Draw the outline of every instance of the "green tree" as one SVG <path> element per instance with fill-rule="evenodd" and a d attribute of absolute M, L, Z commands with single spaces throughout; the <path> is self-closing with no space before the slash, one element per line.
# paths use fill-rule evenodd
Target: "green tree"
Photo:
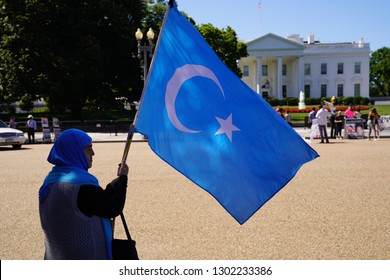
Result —
<path fill-rule="evenodd" d="M 26 111 L 30 111 L 32 110 L 34 105 L 32 101 L 26 97 L 24 97 L 20 100 L 19 105 L 20 109 Z"/>
<path fill-rule="evenodd" d="M 166 0 L 144 0 L 146 5 L 146 13 L 145 18 L 143 21 L 143 28 L 147 29 L 152 28 L 155 33 L 156 38 L 158 37 L 163 21 L 167 6 L 168 6 L 168 1 Z"/>
<path fill-rule="evenodd" d="M 196 27 L 221 60 L 235 73 L 240 77 L 242 76 L 241 71 L 237 64 L 237 62 L 240 58 L 248 56 L 246 44 L 238 41 L 236 32 L 230 27 L 219 29 L 215 27 L 209 23 L 210 24 L 204 24 Z"/>
<path fill-rule="evenodd" d="M 219 29 L 209 23 L 207 24 L 197 25 L 194 20 L 185 13 L 186 12 L 181 11 L 187 18 L 197 29 L 202 35 L 221 60 L 235 73 L 240 77 L 242 76 L 241 70 L 238 68 L 237 62 L 240 58 L 248 55 L 246 44 L 238 41 L 236 32 L 230 27 Z M 155 32 L 157 36 L 161 27 L 168 2 L 165 0 L 144 0 L 147 5 L 147 11 L 145 20 L 143 23 L 143 27 L 146 31 L 150 26 Z M 178 1 L 178 7 L 180 10 L 180 1 Z"/>
<path fill-rule="evenodd" d="M 390 48 L 384 47 L 372 53 L 370 60 L 370 96 L 390 96 Z"/>
<path fill-rule="evenodd" d="M 80 119 L 82 109 L 88 100 L 102 109 L 114 107 L 116 98 L 124 97 L 130 100 L 138 100 L 143 82 L 136 78 L 140 76 L 139 60 L 136 56 L 137 46 L 133 35 L 144 17 L 145 6 L 143 0 L 120 0 L 116 1 L 104 0 L 99 1 L 91 0 L 80 1 L 72 0 L 67 1 L 59 0 L 46 1 L 42 0 L 19 1 L 9 0 L 0 0 L 0 34 L 1 38 L 0 53 L 0 102 L 7 103 L 18 101 L 25 97 L 33 101 L 44 97 L 52 110 L 71 109 L 74 118 Z"/>
<path fill-rule="evenodd" d="M 111 109 L 118 105 L 116 100 L 138 101 L 143 86 L 142 71 L 137 54 L 137 43 L 134 36 L 136 29 L 140 27 L 144 29 L 152 27 L 158 36 L 168 2 L 164 0 L 86 0 L 82 1 L 70 0 L 28 0 L 23 1 L 7 0 L 0 0 L 0 104 L 9 104 L 23 100 L 25 104 L 44 97 L 51 111 L 71 110 L 73 119 L 82 119 L 81 112 L 85 105 L 101 109 Z M 209 24 L 202 26 L 196 26 L 192 18 L 188 18 L 199 30 L 224 63 L 238 75 L 242 75 L 236 64 L 237 59 L 246 55 L 246 45 L 237 41 L 236 33 L 230 27 L 220 30 Z"/>

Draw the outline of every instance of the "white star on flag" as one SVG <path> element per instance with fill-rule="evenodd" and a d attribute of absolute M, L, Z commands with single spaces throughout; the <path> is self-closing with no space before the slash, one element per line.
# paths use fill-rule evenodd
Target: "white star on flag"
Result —
<path fill-rule="evenodd" d="M 232 132 L 235 131 L 240 131 L 240 129 L 236 127 L 236 126 L 232 124 L 232 114 L 230 114 L 228 118 L 226 120 L 216 117 L 215 117 L 221 126 L 215 134 L 216 135 L 223 134 L 224 132 L 229 139 L 231 143 L 232 141 Z"/>

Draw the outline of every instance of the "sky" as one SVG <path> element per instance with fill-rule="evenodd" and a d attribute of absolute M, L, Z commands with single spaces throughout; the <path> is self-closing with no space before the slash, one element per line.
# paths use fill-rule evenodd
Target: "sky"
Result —
<path fill-rule="evenodd" d="M 290 34 L 298 34 L 306 41 L 309 33 L 315 33 L 315 39 L 323 43 L 358 42 L 362 37 L 365 42 L 370 44 L 371 52 L 383 47 L 390 47 L 390 0 L 384 0 L 276 0 L 176 0 L 179 10 L 183 11 L 193 18 L 198 25 L 210 23 L 215 27 L 221 29 L 229 26 L 234 29 L 239 40 L 246 41 L 252 40 L 269 33 L 284 37 Z"/>

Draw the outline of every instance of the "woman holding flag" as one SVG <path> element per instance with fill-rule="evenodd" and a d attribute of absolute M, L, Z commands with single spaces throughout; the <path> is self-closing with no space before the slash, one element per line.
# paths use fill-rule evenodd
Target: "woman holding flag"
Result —
<path fill-rule="evenodd" d="M 103 259 L 112 259 L 112 227 L 109 219 L 118 216 L 123 210 L 126 198 L 128 167 L 125 163 L 120 163 L 117 173 L 118 177 L 114 180 L 103 190 L 96 177 L 89 173 L 88 169 L 92 167 L 93 156 L 95 155 L 92 145 L 92 138 L 82 131 L 75 129 L 68 129 L 61 133 L 51 149 L 47 160 L 54 166 L 45 179 L 39 191 L 39 209 L 41 224 L 45 237 L 45 259 L 65 260 L 70 259 L 84 259 L 88 260 Z"/>

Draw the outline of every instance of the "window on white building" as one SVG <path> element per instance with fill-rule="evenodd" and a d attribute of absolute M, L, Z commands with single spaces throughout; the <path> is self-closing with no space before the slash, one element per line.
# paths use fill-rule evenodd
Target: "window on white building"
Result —
<path fill-rule="evenodd" d="M 327 85 L 325 84 L 321 84 L 321 97 L 326 97 L 327 95 Z"/>
<path fill-rule="evenodd" d="M 361 88 L 360 83 L 356 83 L 355 85 L 354 83 L 354 96 L 361 96 Z"/>
<path fill-rule="evenodd" d="M 321 75 L 326 75 L 327 73 L 327 63 L 321 63 Z"/>
<path fill-rule="evenodd" d="M 307 75 L 311 75 L 311 64 L 307 63 L 304 65 L 304 74 Z"/>
<path fill-rule="evenodd" d="M 263 78 L 264 76 L 268 76 L 268 66 L 266 65 L 262 65 L 262 74 Z"/>
<path fill-rule="evenodd" d="M 287 96 L 287 86 L 286 85 L 282 85 L 282 94 L 283 98 L 286 98 Z"/>
<path fill-rule="evenodd" d="M 344 74 L 344 63 L 338 63 L 337 66 L 337 74 Z"/>
<path fill-rule="evenodd" d="M 305 95 L 306 98 L 310 98 L 311 92 L 311 86 L 308 84 L 307 83 L 304 87 L 304 91 Z"/>
<path fill-rule="evenodd" d="M 357 74 L 361 74 L 361 62 L 355 62 L 354 69 L 354 73 Z"/>
<path fill-rule="evenodd" d="M 285 76 L 287 75 L 287 68 L 285 64 L 283 64 L 282 67 L 282 75 Z"/>
<path fill-rule="evenodd" d="M 337 87 L 337 97 L 343 97 L 344 95 L 344 85 L 342 84 L 338 84 Z"/>
<path fill-rule="evenodd" d="M 244 65 L 243 68 L 243 75 L 244 77 L 248 77 L 249 75 L 249 66 L 248 65 Z"/>

